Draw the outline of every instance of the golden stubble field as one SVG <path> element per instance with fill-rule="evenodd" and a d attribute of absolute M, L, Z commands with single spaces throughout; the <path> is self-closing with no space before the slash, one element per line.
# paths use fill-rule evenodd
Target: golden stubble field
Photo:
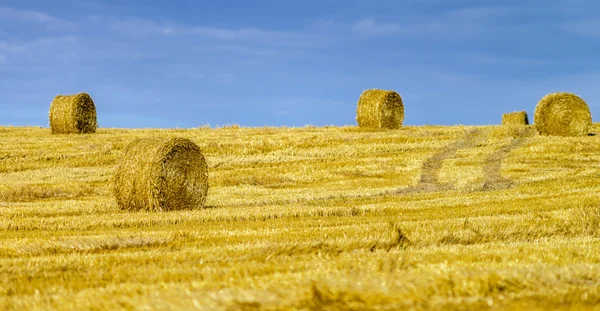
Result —
<path fill-rule="evenodd" d="M 102 129 L 91 135 L 51 135 L 48 128 L 0 126 L 0 310 L 134 310 L 367 310 L 438 309 L 451 310 L 496 309 L 600 309 L 600 140 L 600 136 L 566 138 L 538 136 L 531 127 L 468 126 L 408 126 L 398 130 L 366 130 L 355 127 L 241 128 L 235 126 L 215 129 L 146 130 Z M 201 147 L 209 164 L 210 186 L 206 209 L 160 213 L 120 211 L 111 191 L 116 162 L 126 145 L 137 137 L 189 137 Z"/>

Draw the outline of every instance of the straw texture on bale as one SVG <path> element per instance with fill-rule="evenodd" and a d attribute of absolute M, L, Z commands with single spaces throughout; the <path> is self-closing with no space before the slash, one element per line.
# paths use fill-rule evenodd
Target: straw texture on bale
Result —
<path fill-rule="evenodd" d="M 536 107 L 534 115 L 534 122 L 537 130 L 541 135 L 564 136 L 583 136 L 588 135 L 592 120 L 591 114 L 588 106 L 585 101 L 578 96 L 570 93 L 559 92 L 549 94 L 543 97 L 539 102 Z"/>
<path fill-rule="evenodd" d="M 527 115 L 526 111 L 517 111 L 519 112 L 515 112 L 507 113 L 502 115 L 502 124 L 505 125 L 529 125 L 528 115 Z"/>
<path fill-rule="evenodd" d="M 397 92 L 389 90 L 370 89 L 363 92 L 360 97 L 358 103 L 356 119 L 359 127 L 372 128 L 378 128 L 397 129 L 402 126 L 404 118 L 404 105 L 401 97 Z"/>
<path fill-rule="evenodd" d="M 208 167 L 200 148 L 191 140 L 183 138 L 172 138 L 168 139 L 138 139 L 129 144 L 126 148 L 123 156 L 118 164 L 114 182 L 114 192 L 118 206 L 125 210 L 138 210 L 161 211 L 177 210 L 199 208 L 204 206 L 208 190 Z"/>
<path fill-rule="evenodd" d="M 52 134 L 75 134 L 94 133 L 97 128 L 97 120 L 96 109 L 94 103 L 89 95 L 85 93 L 81 93 L 73 95 L 57 95 L 51 103 L 49 114 L 49 121 Z"/>

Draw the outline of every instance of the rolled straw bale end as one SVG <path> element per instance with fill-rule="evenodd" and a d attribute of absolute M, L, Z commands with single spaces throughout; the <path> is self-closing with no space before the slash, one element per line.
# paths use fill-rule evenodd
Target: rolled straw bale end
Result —
<path fill-rule="evenodd" d="M 358 102 L 356 119 L 359 127 L 372 128 L 398 129 L 402 126 L 404 119 L 404 105 L 401 97 L 397 92 L 389 90 L 370 89 L 364 91 L 361 95 Z"/>
<path fill-rule="evenodd" d="M 73 95 L 57 95 L 51 103 L 49 113 L 49 121 L 52 134 L 77 134 L 94 133 L 97 128 L 97 120 L 96 109 L 93 101 L 87 93 L 81 93 Z"/>
<path fill-rule="evenodd" d="M 560 92 L 545 95 L 537 104 L 534 115 L 534 120 L 536 129 L 541 135 L 558 136 L 587 136 L 592 123 L 592 117 L 588 106 L 584 100 L 578 96 L 570 93 Z"/>
<path fill-rule="evenodd" d="M 208 190 L 208 166 L 200 148 L 191 140 L 183 138 L 155 139 L 138 139 L 129 144 L 126 148 L 123 156 L 118 164 L 114 180 L 114 193 L 118 205 L 121 209 L 130 210 L 167 211 L 200 208 L 204 206 Z"/>

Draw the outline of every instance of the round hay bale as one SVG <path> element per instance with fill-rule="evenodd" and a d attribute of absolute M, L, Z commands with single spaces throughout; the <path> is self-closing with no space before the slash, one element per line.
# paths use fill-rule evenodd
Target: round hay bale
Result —
<path fill-rule="evenodd" d="M 559 92 L 549 94 L 543 97 L 539 102 L 536 107 L 534 115 L 534 122 L 537 130 L 541 135 L 564 136 L 583 136 L 588 135 L 592 120 L 591 114 L 588 106 L 585 101 L 576 95 L 569 93 Z"/>
<path fill-rule="evenodd" d="M 402 126 L 404 118 L 404 105 L 401 97 L 397 92 L 389 90 L 371 89 L 364 91 L 361 95 L 358 102 L 357 113 L 356 119 L 358 123 L 359 127 L 397 129 Z"/>
<path fill-rule="evenodd" d="M 527 115 L 526 111 L 520 111 L 516 112 L 506 113 L 502 115 L 502 125 L 529 125 L 528 115 Z"/>
<path fill-rule="evenodd" d="M 191 140 L 183 138 L 171 138 L 169 139 L 137 139 L 127 146 L 117 168 L 114 181 L 114 192 L 118 206 L 122 209 L 127 210 L 166 211 L 199 208 L 204 206 L 208 189 L 208 167 L 200 148 Z"/>
<path fill-rule="evenodd" d="M 51 103 L 49 114 L 49 121 L 52 134 L 68 134 L 75 133 L 79 134 L 88 133 L 94 133 L 97 128 L 97 120 L 96 109 L 94 103 L 89 95 L 85 93 L 80 93 L 73 95 L 57 95 Z"/>

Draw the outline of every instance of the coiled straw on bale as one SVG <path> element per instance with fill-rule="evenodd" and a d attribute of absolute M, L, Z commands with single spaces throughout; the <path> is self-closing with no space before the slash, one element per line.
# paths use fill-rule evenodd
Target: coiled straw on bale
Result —
<path fill-rule="evenodd" d="M 49 121 L 52 134 L 68 134 L 75 133 L 79 134 L 88 133 L 95 133 L 97 126 L 97 120 L 96 109 L 94 103 L 89 95 L 85 93 L 80 93 L 73 95 L 57 95 L 51 103 L 49 114 Z"/>
<path fill-rule="evenodd" d="M 357 120 L 359 127 L 397 129 L 401 127 L 404 119 L 404 107 L 401 96 L 397 92 L 389 90 L 370 89 L 363 92 L 360 97 L 358 103 L 356 120 Z"/>
<path fill-rule="evenodd" d="M 578 96 L 570 93 L 559 92 L 549 94 L 543 97 L 539 102 L 536 107 L 534 115 L 534 120 L 537 131 L 542 135 L 565 136 L 583 136 L 588 135 L 592 120 L 591 114 L 588 106 L 585 101 Z"/>
<path fill-rule="evenodd" d="M 526 111 L 517 111 L 519 112 L 515 112 L 507 113 L 502 115 L 502 124 L 505 125 L 528 125 L 529 123 L 528 117 Z"/>
<path fill-rule="evenodd" d="M 200 148 L 191 140 L 183 138 L 173 138 L 169 139 L 139 139 L 132 142 L 126 149 L 117 169 L 114 182 L 114 191 L 118 205 L 121 209 L 128 210 L 166 211 L 198 208 L 204 205 L 208 189 L 208 167 Z"/>

